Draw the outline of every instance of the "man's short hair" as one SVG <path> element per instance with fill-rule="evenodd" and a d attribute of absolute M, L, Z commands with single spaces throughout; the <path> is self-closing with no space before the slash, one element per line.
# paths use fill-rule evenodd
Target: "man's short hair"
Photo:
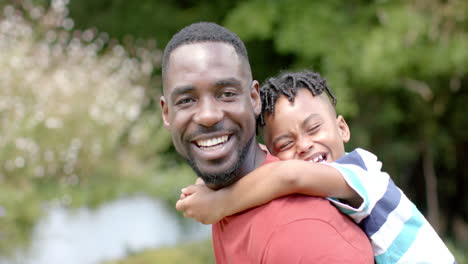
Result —
<path fill-rule="evenodd" d="M 246 48 L 244 44 L 236 34 L 221 26 L 211 22 L 198 22 L 187 26 L 174 35 L 167 45 L 164 51 L 162 63 L 162 75 L 164 79 L 169 62 L 169 57 L 173 50 L 182 45 L 201 42 L 223 42 L 229 44 L 235 48 L 236 53 L 245 59 L 248 64 L 248 56 Z"/>

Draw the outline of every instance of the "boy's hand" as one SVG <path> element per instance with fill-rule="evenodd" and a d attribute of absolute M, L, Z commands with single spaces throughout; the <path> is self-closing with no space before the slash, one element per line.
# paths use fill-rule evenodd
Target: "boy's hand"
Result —
<path fill-rule="evenodd" d="M 196 185 L 191 185 L 181 190 L 181 195 L 179 200 L 176 204 L 176 209 L 184 213 L 184 217 L 188 218 L 192 218 L 199 222 L 203 224 L 212 224 L 217 222 L 225 216 L 222 213 L 223 209 L 222 202 L 217 192 L 210 189 L 204 184 L 194 184 Z"/>

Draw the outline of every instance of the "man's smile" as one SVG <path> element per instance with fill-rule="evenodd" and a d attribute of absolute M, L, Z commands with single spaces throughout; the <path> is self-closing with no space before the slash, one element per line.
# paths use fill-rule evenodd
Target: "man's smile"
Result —
<path fill-rule="evenodd" d="M 224 135 L 224 136 L 213 138 L 201 140 L 197 140 L 196 143 L 199 147 L 207 149 L 213 149 L 219 147 L 223 144 L 228 140 L 228 136 L 226 135 Z"/>
<path fill-rule="evenodd" d="M 218 135 L 209 137 L 205 137 L 202 139 L 197 139 L 192 141 L 192 143 L 194 154 L 198 156 L 200 161 L 203 160 L 208 161 L 213 160 L 217 160 L 222 159 L 228 156 L 232 155 L 231 151 L 234 151 L 236 139 L 231 134 L 226 134 L 222 135 Z"/>

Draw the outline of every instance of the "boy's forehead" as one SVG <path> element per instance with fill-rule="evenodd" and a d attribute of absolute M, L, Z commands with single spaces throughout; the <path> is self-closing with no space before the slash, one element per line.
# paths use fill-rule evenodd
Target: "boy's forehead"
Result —
<path fill-rule="evenodd" d="M 279 96 L 275 103 L 274 110 L 273 114 L 266 113 L 265 117 L 272 116 L 286 108 L 291 109 L 288 111 L 302 111 L 294 107 L 297 104 L 301 104 L 310 105 L 311 108 L 315 108 L 319 107 L 335 114 L 335 108 L 332 103 L 326 92 L 322 92 L 321 94 L 315 95 L 307 88 L 298 88 L 296 94 L 291 101 L 286 95 L 282 94 Z"/>
<path fill-rule="evenodd" d="M 264 113 L 265 125 L 262 130 L 265 140 L 271 135 L 271 130 L 283 126 L 285 122 L 303 122 L 304 120 L 296 117 L 304 116 L 309 114 L 315 112 L 319 115 L 325 115 L 336 116 L 335 110 L 326 93 L 322 93 L 314 96 L 308 89 L 300 88 L 294 98 L 294 101 L 290 101 L 288 97 L 284 95 L 279 96 L 275 103 L 274 113 Z"/>

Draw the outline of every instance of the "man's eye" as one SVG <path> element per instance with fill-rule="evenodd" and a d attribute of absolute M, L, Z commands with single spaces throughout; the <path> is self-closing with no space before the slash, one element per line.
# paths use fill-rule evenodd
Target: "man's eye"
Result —
<path fill-rule="evenodd" d="M 176 105 L 185 105 L 190 103 L 194 101 L 192 98 L 183 98 L 181 99 L 177 101 L 176 100 Z"/>
<path fill-rule="evenodd" d="M 225 91 L 219 96 L 222 98 L 230 98 L 236 96 L 236 93 L 231 91 Z"/>

